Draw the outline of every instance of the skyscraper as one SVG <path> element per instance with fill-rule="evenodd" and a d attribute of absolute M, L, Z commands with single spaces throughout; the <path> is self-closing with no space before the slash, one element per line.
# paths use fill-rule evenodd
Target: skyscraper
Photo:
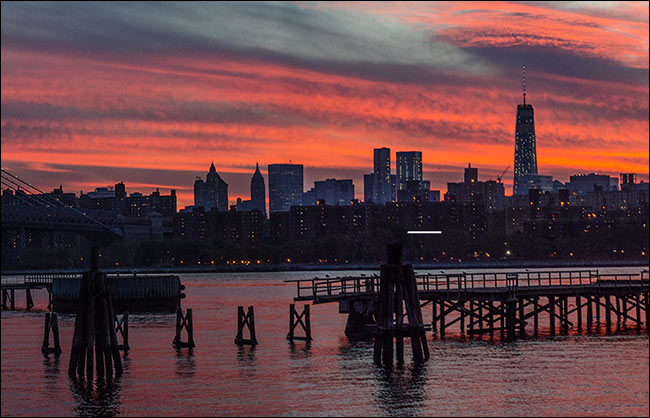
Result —
<path fill-rule="evenodd" d="M 407 181 L 415 181 L 422 182 L 422 153 L 419 151 L 408 151 L 406 152 L 396 152 L 396 160 L 397 180 L 398 190 L 407 190 Z"/>
<path fill-rule="evenodd" d="M 256 170 L 252 178 L 251 183 L 251 208 L 260 210 L 262 213 L 266 213 L 266 205 L 265 188 L 265 184 L 264 179 L 259 169 L 259 164 L 256 164 Z"/>
<path fill-rule="evenodd" d="M 291 205 L 302 205 L 303 183 L 303 165 L 295 164 L 271 164 L 268 166 L 269 188 L 269 212 L 284 211 L 290 210 Z"/>
<path fill-rule="evenodd" d="M 393 199 L 393 194 L 391 186 L 391 174 L 390 149 L 384 147 L 382 148 L 374 149 L 374 168 L 373 173 L 375 176 L 375 197 L 374 202 L 381 204 L 392 201 Z"/>
<path fill-rule="evenodd" d="M 198 176 L 194 185 L 194 194 L 195 206 L 203 206 L 207 212 L 215 208 L 220 211 L 228 211 L 228 185 L 218 174 L 213 163 L 212 162 L 205 182 Z"/>
<path fill-rule="evenodd" d="M 534 125 L 534 114 L 532 105 L 526 103 L 526 87 L 525 64 L 523 67 L 523 104 L 517 105 L 517 113 L 515 137 L 515 150 L 513 195 L 522 194 L 524 189 L 520 186 L 524 176 L 537 175 L 538 173 L 536 154 L 536 143 Z"/>

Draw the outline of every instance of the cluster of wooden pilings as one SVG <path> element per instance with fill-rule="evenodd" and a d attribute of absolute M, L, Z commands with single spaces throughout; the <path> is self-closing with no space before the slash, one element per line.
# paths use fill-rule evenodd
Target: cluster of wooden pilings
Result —
<path fill-rule="evenodd" d="M 475 295 L 451 295 L 429 300 L 422 305 L 432 304 L 432 321 L 431 326 L 433 333 L 443 339 L 451 326 L 457 324 L 460 333 L 469 337 L 487 335 L 491 340 L 498 336 L 502 340 L 513 340 L 531 334 L 536 337 L 540 334 L 540 322 L 545 322 L 544 333 L 549 335 L 566 334 L 572 331 L 578 332 L 600 330 L 612 331 L 614 325 L 618 328 L 631 326 L 640 330 L 649 323 L 649 299 L 647 293 L 641 293 L 629 287 L 619 286 L 615 288 L 603 288 L 586 292 L 540 296 L 521 295 L 515 289 L 483 297 Z"/>
<path fill-rule="evenodd" d="M 121 376 L 123 371 L 114 324 L 114 315 L 112 298 L 109 283 L 105 273 L 98 271 L 98 248 L 93 246 L 91 254 L 91 270 L 85 273 L 81 280 L 81 288 L 78 309 L 75 321 L 74 334 L 68 372 L 71 379 L 76 377 L 81 380 L 92 381 L 96 366 L 96 377 L 98 382 L 104 381 L 109 382 Z"/>
<path fill-rule="evenodd" d="M 395 343 L 395 355 L 398 363 L 404 363 L 404 337 L 410 338 L 414 363 L 418 364 L 428 360 L 429 353 L 415 278 L 412 265 L 402 265 L 402 250 L 401 245 L 395 244 L 388 247 L 388 264 L 381 266 L 380 288 L 374 349 L 374 359 L 377 364 L 382 364 L 386 367 L 391 367 L 393 363 L 393 339 Z M 406 315 L 408 322 L 404 321 Z"/>

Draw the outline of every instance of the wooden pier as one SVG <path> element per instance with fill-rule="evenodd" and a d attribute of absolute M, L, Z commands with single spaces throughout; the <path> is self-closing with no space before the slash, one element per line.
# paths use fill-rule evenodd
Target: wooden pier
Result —
<path fill-rule="evenodd" d="M 505 340 L 540 334 L 540 318 L 549 326 L 543 332 L 553 335 L 560 333 L 566 334 L 570 330 L 590 330 L 595 326 L 602 327 L 607 331 L 630 324 L 640 330 L 648 324 L 650 307 L 648 270 L 637 274 L 606 274 L 593 270 L 575 270 L 571 271 L 535 271 L 476 273 L 426 274 L 416 276 L 418 295 L 422 307 L 431 306 L 432 318 L 427 328 L 443 340 L 452 327 L 463 335 L 470 337 L 487 335 Z M 370 335 L 366 330 L 374 328 L 379 297 L 379 276 L 359 277 L 317 278 L 309 280 L 289 280 L 296 283 L 297 295 L 293 301 L 310 301 L 314 304 L 339 302 L 339 313 L 349 313 L 346 335 L 352 338 Z"/>
<path fill-rule="evenodd" d="M 175 312 L 180 306 L 180 300 L 185 297 L 183 291 L 185 287 L 181 283 L 179 277 L 174 275 L 146 275 L 108 275 L 111 285 L 116 312 Z M 2 310 L 16 310 L 15 291 L 26 291 L 26 309 L 30 310 L 34 305 L 31 291 L 38 289 L 45 289 L 48 293 L 48 310 L 64 313 L 76 313 L 82 275 L 81 273 L 44 273 L 40 274 L 27 274 L 21 277 L 3 277 L 1 282 L 2 298 Z"/>

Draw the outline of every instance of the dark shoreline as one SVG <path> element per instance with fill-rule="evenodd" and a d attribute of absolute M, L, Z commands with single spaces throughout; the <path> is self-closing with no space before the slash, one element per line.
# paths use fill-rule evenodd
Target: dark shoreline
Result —
<path fill-rule="evenodd" d="M 464 262 L 412 263 L 416 270 L 453 269 L 472 269 L 495 268 L 501 269 L 512 268 L 573 268 L 624 267 L 648 267 L 650 263 L 648 259 L 640 260 L 516 260 L 476 261 Z M 194 267 L 130 267 L 118 269 L 101 269 L 105 272 L 127 274 L 135 272 L 140 273 L 217 273 L 242 272 L 271 272 L 294 271 L 332 271 L 355 270 L 379 270 L 380 263 L 366 264 L 351 264 L 273 264 L 236 266 Z M 20 270 L 2 270 L 0 275 L 15 275 L 35 273 L 50 273 L 54 271 L 65 273 L 81 272 L 83 269 L 41 269 L 31 270 L 24 269 Z"/>

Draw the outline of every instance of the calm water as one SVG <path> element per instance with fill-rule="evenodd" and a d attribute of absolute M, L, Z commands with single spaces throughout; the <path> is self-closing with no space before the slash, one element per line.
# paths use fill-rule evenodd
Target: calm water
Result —
<path fill-rule="evenodd" d="M 371 343 L 349 343 L 343 335 L 346 318 L 336 304 L 312 305 L 312 333 L 315 340 L 309 345 L 299 342 L 292 346 L 285 339 L 288 328 L 288 308 L 296 287 L 281 280 L 338 274 L 331 272 L 288 272 L 279 273 L 187 274 L 180 276 L 186 286 L 184 308 L 193 308 L 196 349 L 176 351 L 172 346 L 176 323 L 174 315 L 130 316 L 130 351 L 123 361 L 126 374 L 112 387 L 84 390 L 69 381 L 67 372 L 74 318 L 66 315 L 60 317 L 62 356 L 45 360 L 41 353 L 46 291 L 36 291 L 37 312 L 2 312 L 1 416 L 20 415 L 70 416 L 75 415 L 175 415 L 414 415 L 418 416 L 473 415 L 509 416 L 526 415 L 624 415 L 649 416 L 649 340 L 645 331 L 621 330 L 610 335 L 575 335 L 524 340 L 506 344 L 464 340 L 453 335 L 444 342 L 433 340 L 429 332 L 431 360 L 420 369 L 408 365 L 388 373 L 373 364 Z M 258 346 L 239 348 L 234 344 L 237 305 L 254 305 Z M 24 292 L 18 292 L 18 306 L 24 307 Z M 425 318 L 431 318 L 430 308 L 424 308 Z"/>

